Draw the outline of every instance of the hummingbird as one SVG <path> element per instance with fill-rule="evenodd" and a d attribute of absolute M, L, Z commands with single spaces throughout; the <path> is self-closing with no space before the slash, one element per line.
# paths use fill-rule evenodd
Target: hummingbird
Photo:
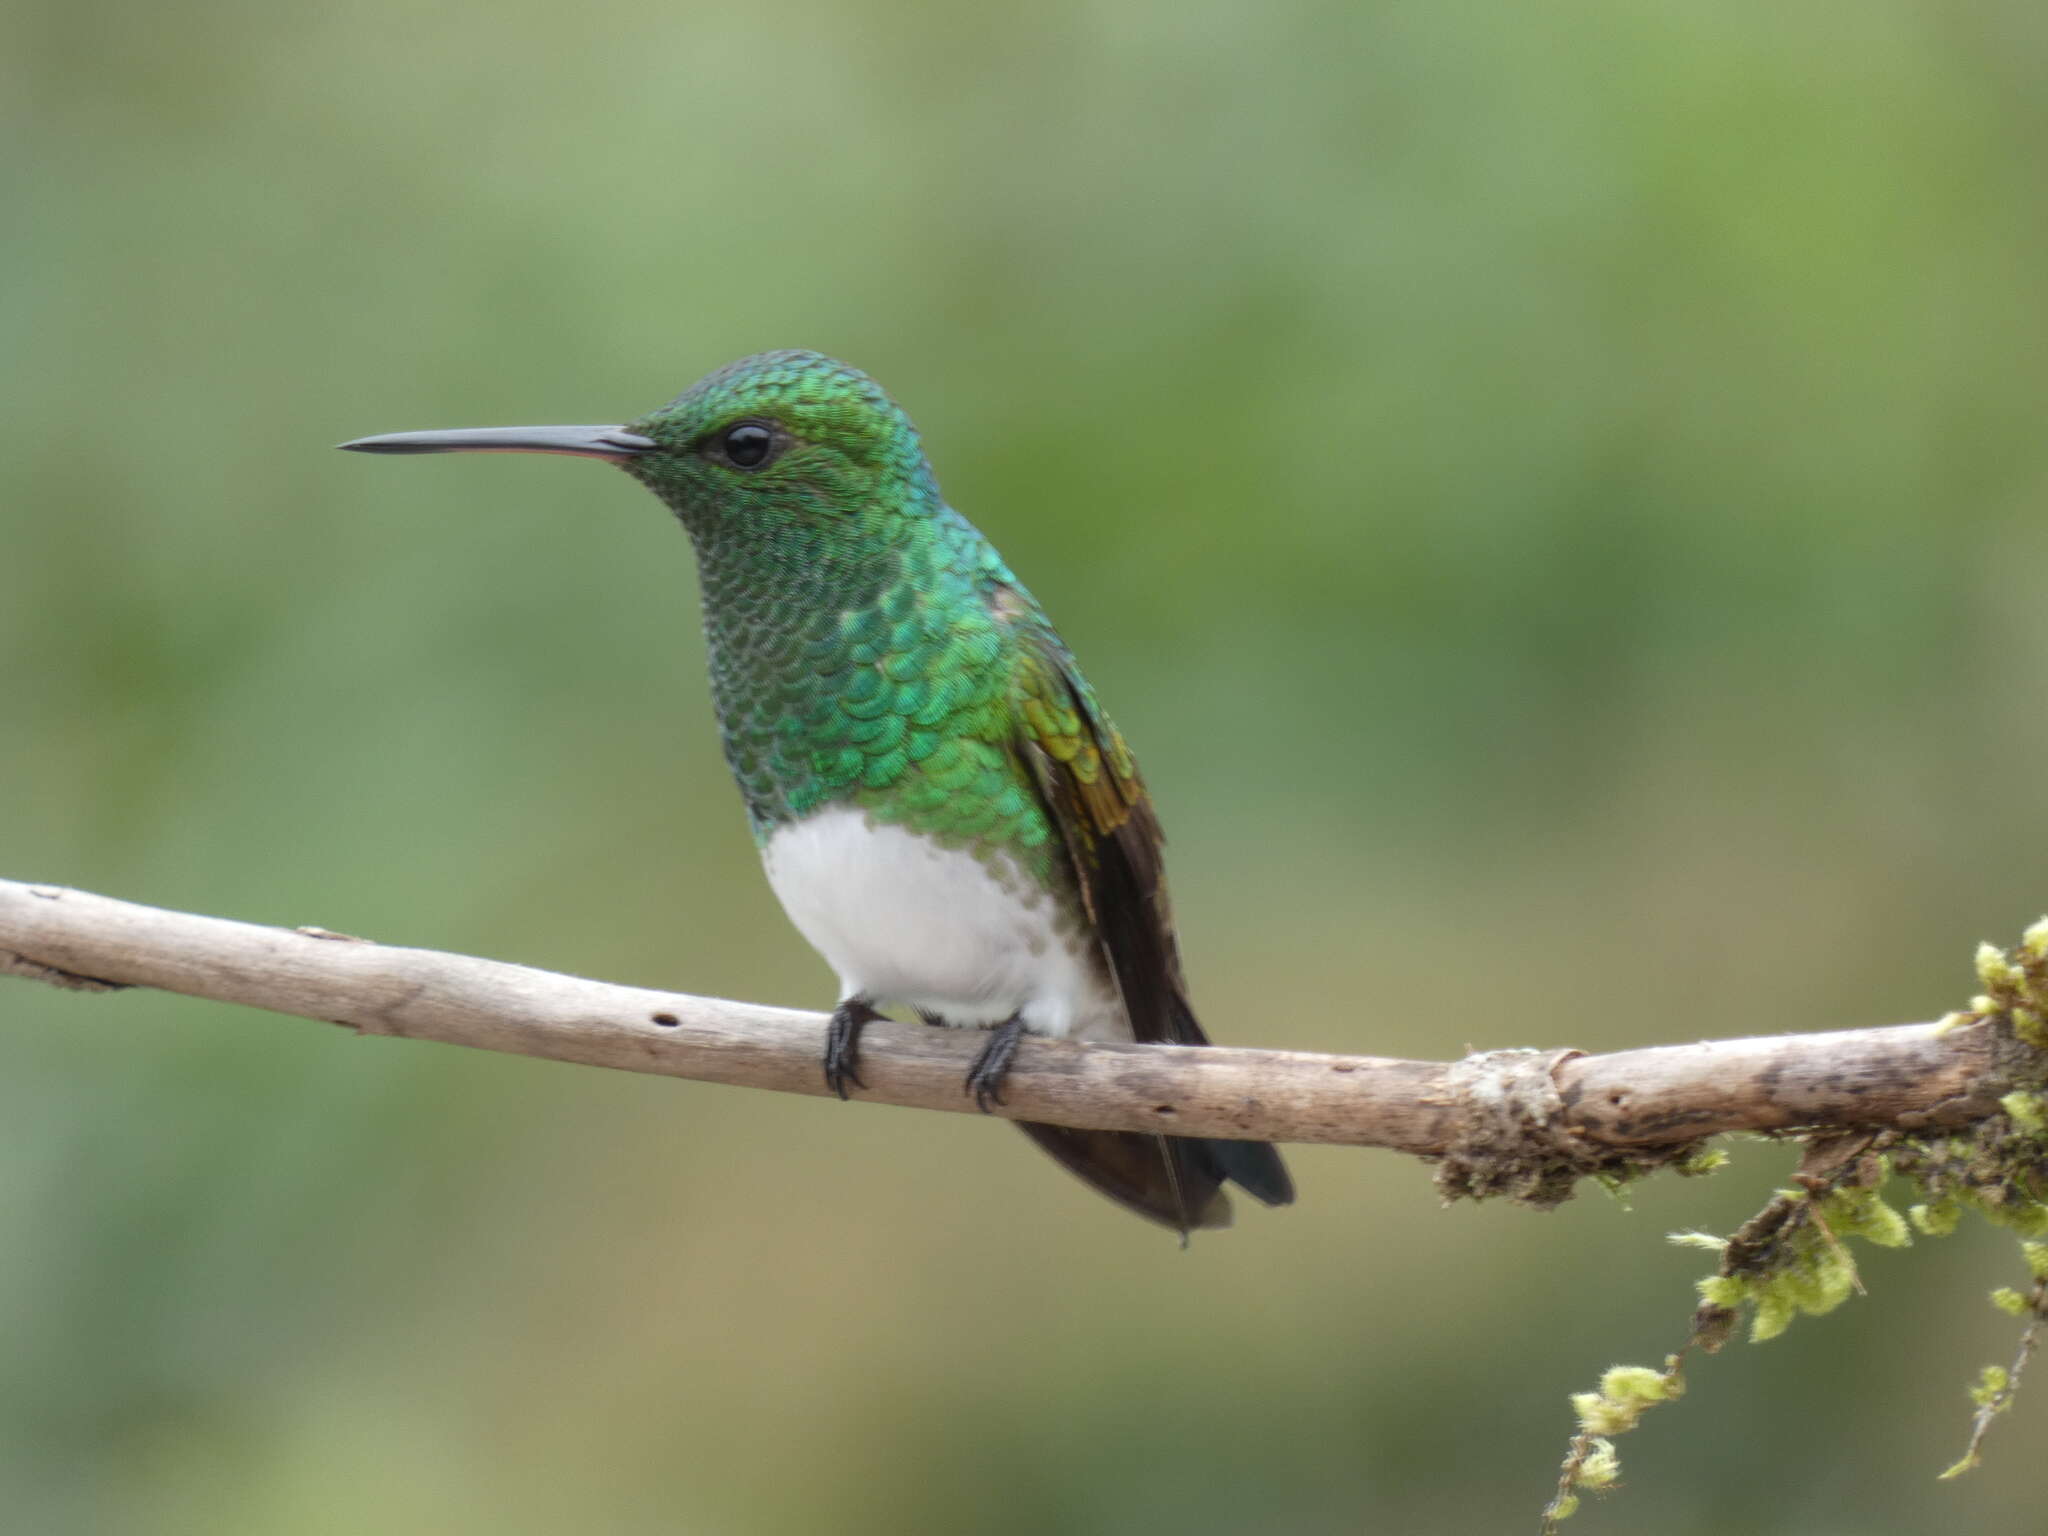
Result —
<path fill-rule="evenodd" d="M 367 453 L 515 452 L 609 460 L 657 495 L 683 523 L 697 556 L 712 693 L 724 748 L 773 891 L 795 927 L 837 974 L 839 991 L 821 1050 L 825 1084 L 842 1099 L 859 1086 L 859 1035 L 889 1005 L 912 1010 L 929 1025 L 987 1031 L 963 1085 L 984 1113 L 996 1102 L 1022 1036 L 1208 1045 L 1188 999 L 1163 872 L 1161 825 L 1132 755 L 1044 611 L 985 536 L 944 500 L 911 418 L 863 371 L 811 350 L 752 355 L 711 372 L 667 405 L 629 424 L 403 432 L 340 444 Z M 1019 1121 L 1020 1129 L 1071 1172 L 1127 1209 L 1181 1233 L 1229 1225 L 1228 1181 L 1271 1206 L 1293 1201 L 1292 1180 L 1269 1143 L 1074 1129 Z"/>

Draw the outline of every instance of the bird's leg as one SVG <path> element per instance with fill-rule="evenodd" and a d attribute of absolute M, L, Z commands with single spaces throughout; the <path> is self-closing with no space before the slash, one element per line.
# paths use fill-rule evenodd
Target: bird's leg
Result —
<path fill-rule="evenodd" d="M 991 1030 L 986 1042 L 970 1067 L 965 1079 L 964 1090 L 974 1098 L 978 1109 L 987 1114 L 991 1105 L 1003 1103 L 1001 1088 L 1025 1031 L 1020 1014 L 1014 1014 Z"/>
<path fill-rule="evenodd" d="M 861 1031 L 867 1023 L 883 1017 L 866 998 L 856 996 L 841 999 L 828 1022 L 823 1060 L 823 1073 L 828 1089 L 844 1101 L 848 1098 L 848 1084 L 862 1088 L 866 1086 L 857 1071 L 858 1044 Z"/>

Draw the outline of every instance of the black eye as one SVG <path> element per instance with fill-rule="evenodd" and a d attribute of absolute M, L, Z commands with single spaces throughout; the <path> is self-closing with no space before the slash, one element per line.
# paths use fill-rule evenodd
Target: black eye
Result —
<path fill-rule="evenodd" d="M 751 422 L 731 427 L 722 437 L 721 446 L 724 455 L 736 468 L 749 469 L 760 467 L 769 458 L 774 445 L 774 435 L 768 428 Z"/>

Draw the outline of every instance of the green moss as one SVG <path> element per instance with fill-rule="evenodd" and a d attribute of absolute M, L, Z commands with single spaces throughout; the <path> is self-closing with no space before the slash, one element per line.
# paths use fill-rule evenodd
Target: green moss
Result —
<path fill-rule="evenodd" d="M 1743 1280 L 1733 1276 L 1715 1275 L 1706 1277 L 1697 1282 L 1697 1289 L 1702 1301 L 1712 1306 L 1731 1309 L 1740 1307 L 1749 1297 L 1749 1288 Z"/>
<path fill-rule="evenodd" d="M 1832 1192 L 1820 1204 L 1821 1215 L 1838 1236 L 1857 1236 L 1883 1247 L 1903 1247 L 1911 1244 L 1911 1232 L 1905 1217 L 1882 1199 L 1876 1188 L 1848 1188 Z"/>
<path fill-rule="evenodd" d="M 1952 1198 L 1945 1197 L 1934 1201 L 1915 1204 L 1909 1208 L 1909 1216 L 1914 1226 L 1924 1234 L 1931 1236 L 1945 1236 L 1953 1233 L 1960 1221 L 1962 1207 Z"/>
<path fill-rule="evenodd" d="M 1607 1436 L 1633 1429 L 1644 1408 L 1682 1395 L 1683 1385 L 1674 1368 L 1663 1371 L 1637 1366 L 1615 1366 L 1604 1373 L 1597 1391 L 1573 1394 L 1571 1401 L 1583 1431 L 1594 1436 Z"/>
<path fill-rule="evenodd" d="M 1611 1440 L 1595 1437 L 1592 1450 L 1580 1467 L 1577 1480 L 1579 1486 L 1602 1491 L 1618 1482 L 1620 1470 L 1618 1456 Z"/>
<path fill-rule="evenodd" d="M 2048 1243 L 2036 1241 L 2023 1241 L 2020 1246 L 2023 1257 L 2033 1278 L 2037 1281 L 2048 1280 Z"/>
<path fill-rule="evenodd" d="M 1681 1397 L 1684 1389 L 1680 1354 L 1668 1357 L 1662 1369 L 1622 1365 L 1612 1367 L 1602 1374 L 1597 1390 L 1572 1394 L 1570 1401 L 1580 1427 L 1561 1469 L 1557 1493 L 1544 1513 L 1545 1531 L 1577 1511 L 1579 1490 L 1603 1491 L 1619 1482 L 1620 1460 L 1610 1437 L 1633 1430 L 1646 1408 Z"/>
<path fill-rule="evenodd" d="M 2040 1094 L 2020 1091 L 2016 1091 L 2002 1097 L 1999 1102 L 2006 1115 L 2012 1120 L 2017 1131 L 2034 1136 L 2048 1135 L 2048 1108 Z"/>
<path fill-rule="evenodd" d="M 1783 1189 L 1739 1230 L 1725 1237 L 1697 1231 L 1672 1233 L 1669 1242 L 1717 1255 L 1717 1271 L 1695 1283 L 1699 1300 L 1686 1346 L 1659 1370 L 1617 1366 L 1603 1375 L 1598 1390 L 1571 1395 L 1579 1432 L 1561 1471 L 1557 1497 L 1546 1514 L 1545 1530 L 1577 1508 L 1579 1490 L 1610 1487 L 1620 1471 L 1609 1437 L 1635 1429 L 1645 1408 L 1680 1394 L 1679 1360 L 1693 1348 L 1712 1354 L 1732 1336 L 1747 1312 L 1751 1341 L 1774 1339 L 1800 1317 L 1829 1313 L 1862 1289 L 1850 1245 L 1859 1240 L 1881 1248 L 1906 1248 L 1915 1236 L 1940 1237 L 1954 1232 L 1966 1210 L 2017 1235 L 2032 1288 L 2000 1287 L 1990 1297 L 1999 1310 L 2028 1321 L 2013 1367 L 1984 1366 L 1969 1389 L 1977 1414 L 1968 1452 L 1940 1475 L 1953 1478 L 1977 1465 L 1979 1444 L 1990 1421 L 2010 1405 L 2036 1330 L 2048 1320 L 2048 1065 L 2035 1062 L 1987 1118 L 1963 1129 L 1928 1133 L 1842 1132 L 1808 1135 L 1796 1187 Z M 2048 918 L 2042 918 L 2010 953 L 1982 944 L 1974 957 L 1982 992 L 1943 1028 L 2001 1023 L 2017 1041 L 2048 1050 Z M 1682 1172 L 1724 1166 L 1725 1153 L 1695 1151 L 1679 1164 Z M 1892 1178 L 1903 1178 L 1918 1197 L 1902 1211 L 1882 1193 Z M 2021 1072 L 2007 1057 L 1999 1067 L 2010 1084 Z"/>
<path fill-rule="evenodd" d="M 2004 1367 L 1996 1365 L 1987 1365 L 1982 1368 L 1977 1381 L 1970 1390 L 1971 1400 L 1981 1407 L 1993 1407 L 2011 1387 L 2010 1372 Z"/>

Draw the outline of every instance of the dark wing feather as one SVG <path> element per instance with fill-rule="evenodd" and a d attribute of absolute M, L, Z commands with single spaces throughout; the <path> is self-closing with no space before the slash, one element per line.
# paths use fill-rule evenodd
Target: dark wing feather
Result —
<path fill-rule="evenodd" d="M 1163 835 L 1146 789 L 1128 749 L 1051 627 L 1020 601 L 1012 609 L 1024 648 L 1019 671 L 1020 752 L 1068 856 L 1084 912 L 1097 935 L 1138 1041 L 1202 1045 L 1209 1043 L 1188 1002 L 1164 878 Z M 1266 1143 L 1143 1136 L 1136 1133 L 1075 1132 L 1028 1124 L 1025 1130 L 1062 1163 L 1129 1208 L 1181 1230 L 1227 1223 L 1228 1209 L 1218 1186 L 1232 1179 L 1268 1205 L 1292 1202 L 1292 1182 L 1276 1150 Z"/>
<path fill-rule="evenodd" d="M 1056 636 L 1041 622 L 1022 635 L 1026 648 L 1019 675 L 1024 738 L 1019 747 L 1049 816 L 1066 849 L 1086 915 L 1098 935 L 1138 1041 L 1207 1044 L 1186 998 L 1163 873 L 1163 836 L 1149 796 L 1130 753 Z"/>

